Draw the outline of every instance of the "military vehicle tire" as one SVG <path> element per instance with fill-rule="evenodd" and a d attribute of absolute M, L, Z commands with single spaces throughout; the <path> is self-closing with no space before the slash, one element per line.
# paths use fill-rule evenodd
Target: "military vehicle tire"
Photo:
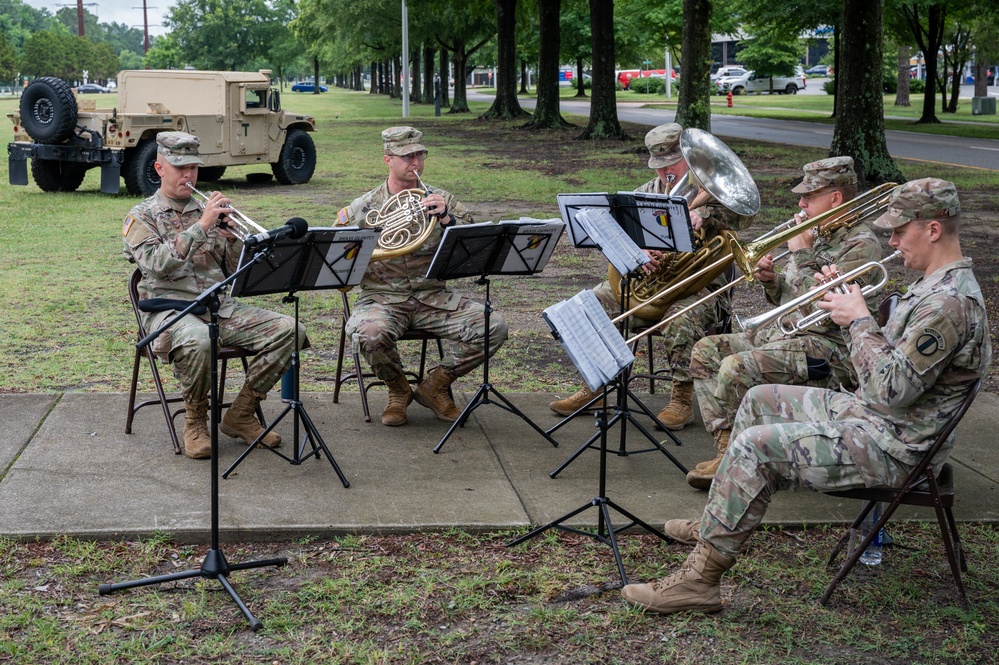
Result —
<path fill-rule="evenodd" d="M 223 176 L 227 167 L 223 166 L 215 166 L 211 167 L 207 166 L 199 167 L 198 178 L 199 181 L 210 181 L 212 182 L 220 180 Z"/>
<path fill-rule="evenodd" d="M 160 177 L 154 167 L 157 151 L 157 145 L 155 139 L 144 139 L 139 141 L 135 148 L 127 149 L 122 170 L 128 193 L 134 196 L 152 196 L 160 186 Z"/>
<path fill-rule="evenodd" d="M 294 128 L 287 132 L 286 139 L 281 151 L 278 162 L 271 164 L 272 171 L 277 180 L 283 184 L 302 184 L 310 181 L 316 166 L 316 147 L 311 137 L 305 130 Z"/>
<path fill-rule="evenodd" d="M 44 192 L 69 192 L 76 191 L 82 183 L 88 167 L 82 163 L 32 158 L 31 163 L 32 176 L 36 184 Z"/>
<path fill-rule="evenodd" d="M 78 118 L 78 110 L 76 101 L 69 86 L 60 79 L 52 77 L 39 77 L 24 89 L 19 106 L 22 125 L 30 137 L 36 142 L 49 144 L 62 142 L 73 136 Z"/>

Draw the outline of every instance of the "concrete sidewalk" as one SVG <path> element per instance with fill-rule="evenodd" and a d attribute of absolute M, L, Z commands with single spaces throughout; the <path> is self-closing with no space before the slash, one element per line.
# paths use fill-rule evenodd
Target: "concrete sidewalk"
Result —
<path fill-rule="evenodd" d="M 553 480 L 548 474 L 595 432 L 593 417 L 578 417 L 553 435 L 562 444 L 555 449 L 522 419 L 491 402 L 477 407 L 468 423 L 445 443 L 439 455 L 431 452 L 448 429 L 427 410 L 412 404 L 409 425 L 398 429 L 363 422 L 358 394 L 348 393 L 335 405 L 329 392 L 304 395 L 304 406 L 351 485 L 345 490 L 325 456 L 294 466 L 265 449 L 254 450 L 227 480 L 219 480 L 220 531 L 227 540 L 264 540 L 361 532 L 400 532 L 430 529 L 496 530 L 545 523 L 585 505 L 599 495 L 599 452 L 587 449 Z M 124 434 L 127 394 L 68 393 L 59 395 L 0 395 L 0 534 L 18 539 L 49 538 L 59 535 L 101 539 L 132 538 L 162 531 L 182 541 L 208 541 L 210 533 L 210 463 L 174 456 L 158 406 L 139 412 L 131 435 Z M 686 486 L 683 472 L 632 425 L 626 427 L 626 456 L 618 455 L 622 426 L 610 429 L 605 496 L 656 528 L 667 518 L 699 516 L 707 496 Z M 953 456 L 958 496 L 955 516 L 962 521 L 991 522 L 999 520 L 999 450 L 990 439 L 999 429 L 999 396 L 981 393 L 958 429 L 958 445 Z M 805 491 L 778 493 L 765 521 L 793 525 L 846 521 L 855 517 L 859 503 Z M 711 438 L 697 422 L 677 434 L 683 445 L 666 442 L 665 449 L 686 467 L 712 455 Z M 544 430 L 559 422 L 547 407 L 551 394 L 503 394 Z M 225 470 L 245 448 L 239 442 L 220 434 L 220 469 Z M 592 527 L 597 523 L 598 509 L 587 507 L 568 524 Z M 281 450 L 290 456 L 294 418 L 286 417 L 277 428 L 286 442 Z M 285 406 L 274 396 L 264 404 L 268 418 L 274 418 Z M 655 412 L 663 406 L 664 395 L 638 395 Z M 370 392 L 372 413 L 381 413 L 386 393 Z M 932 518 L 930 511 L 903 510 L 902 516 Z M 477 386 L 470 383 L 457 400 L 462 407 Z M 612 511 L 615 527 L 627 521 Z"/>

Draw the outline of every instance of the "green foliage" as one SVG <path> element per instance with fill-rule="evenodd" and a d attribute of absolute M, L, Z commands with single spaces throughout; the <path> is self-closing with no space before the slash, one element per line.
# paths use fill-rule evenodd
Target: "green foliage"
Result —
<path fill-rule="evenodd" d="M 656 77 L 642 77 L 633 79 L 629 82 L 629 90 L 642 94 L 665 94 L 665 79 Z"/>
<path fill-rule="evenodd" d="M 239 2 L 230 2 L 226 0 L 181 0 L 170 11 L 165 21 L 175 39 L 185 54 L 187 62 L 199 69 L 218 70 L 230 70 L 253 69 L 256 62 L 265 54 L 268 40 L 278 26 L 278 15 L 265 0 L 243 0 Z"/>
<path fill-rule="evenodd" d="M 788 37 L 774 30 L 763 30 L 753 34 L 752 40 L 745 44 L 739 53 L 739 57 L 746 68 L 764 74 L 775 77 L 786 77 L 793 76 L 805 50 L 805 43 L 795 36 Z"/>

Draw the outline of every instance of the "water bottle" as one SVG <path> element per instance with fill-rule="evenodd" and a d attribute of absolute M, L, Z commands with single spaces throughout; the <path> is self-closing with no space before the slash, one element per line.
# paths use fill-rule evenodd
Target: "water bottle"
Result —
<path fill-rule="evenodd" d="M 875 566 L 881 564 L 882 560 L 882 551 L 884 530 L 880 529 L 874 538 L 859 559 L 860 562 L 868 566 Z M 877 502 L 874 506 L 861 525 L 861 539 L 865 538 L 871 531 L 882 513 L 883 509 L 881 502 Z"/>

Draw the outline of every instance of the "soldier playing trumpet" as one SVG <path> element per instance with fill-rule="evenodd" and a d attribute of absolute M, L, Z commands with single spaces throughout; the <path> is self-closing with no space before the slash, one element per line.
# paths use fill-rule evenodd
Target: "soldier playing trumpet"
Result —
<path fill-rule="evenodd" d="M 449 396 L 449 388 L 456 379 L 472 371 L 485 360 L 485 306 L 449 290 L 443 281 L 425 278 L 446 226 L 474 222 L 471 213 L 448 192 L 438 188 L 428 191 L 421 180 L 427 154 L 420 130 L 403 126 L 383 130 L 384 161 L 388 168 L 388 178 L 381 184 L 338 212 L 338 224 L 376 227 L 382 225 L 377 218 L 393 197 L 407 190 L 417 190 L 426 195 L 421 204 L 434 226 L 423 242 L 370 264 L 360 284 L 360 291 L 345 330 L 355 346 L 364 356 L 374 372 L 389 388 L 388 402 L 381 419 L 385 426 L 401 426 L 407 424 L 407 407 L 414 400 L 433 411 L 437 419 L 453 423 L 461 413 Z M 397 348 L 397 339 L 408 329 L 421 329 L 454 342 L 451 351 L 413 391 L 407 378 Z M 489 338 L 491 354 L 507 339 L 508 326 L 502 315 L 491 312 Z"/>
<path fill-rule="evenodd" d="M 162 181 L 155 194 L 132 208 L 123 225 L 124 256 L 139 267 L 143 275 L 138 288 L 141 297 L 192 300 L 236 269 L 243 244 L 232 232 L 218 223 L 232 205 L 228 198 L 215 191 L 202 203 L 192 198 L 192 186 L 197 183 L 198 167 L 204 164 L 199 155 L 199 138 L 183 132 L 162 132 L 157 135 L 157 156 L 154 166 Z M 296 331 L 294 318 L 247 305 L 223 296 L 219 312 L 219 344 L 238 346 L 256 353 L 249 360 L 246 382 L 223 418 L 220 429 L 225 434 L 252 442 L 264 431 L 255 417 L 256 406 L 289 367 L 296 338 L 304 345 L 306 338 L 303 326 Z M 200 318 L 192 314 L 181 319 L 155 340 L 152 351 L 170 362 L 181 385 L 185 406 L 184 453 L 188 458 L 201 459 L 211 457 L 211 440 L 206 423 L 211 381 L 210 351 L 207 313 Z M 145 329 L 153 331 L 176 314 L 176 310 L 142 313 Z M 282 440 L 273 430 L 262 439 L 262 443 L 276 448 Z"/>

